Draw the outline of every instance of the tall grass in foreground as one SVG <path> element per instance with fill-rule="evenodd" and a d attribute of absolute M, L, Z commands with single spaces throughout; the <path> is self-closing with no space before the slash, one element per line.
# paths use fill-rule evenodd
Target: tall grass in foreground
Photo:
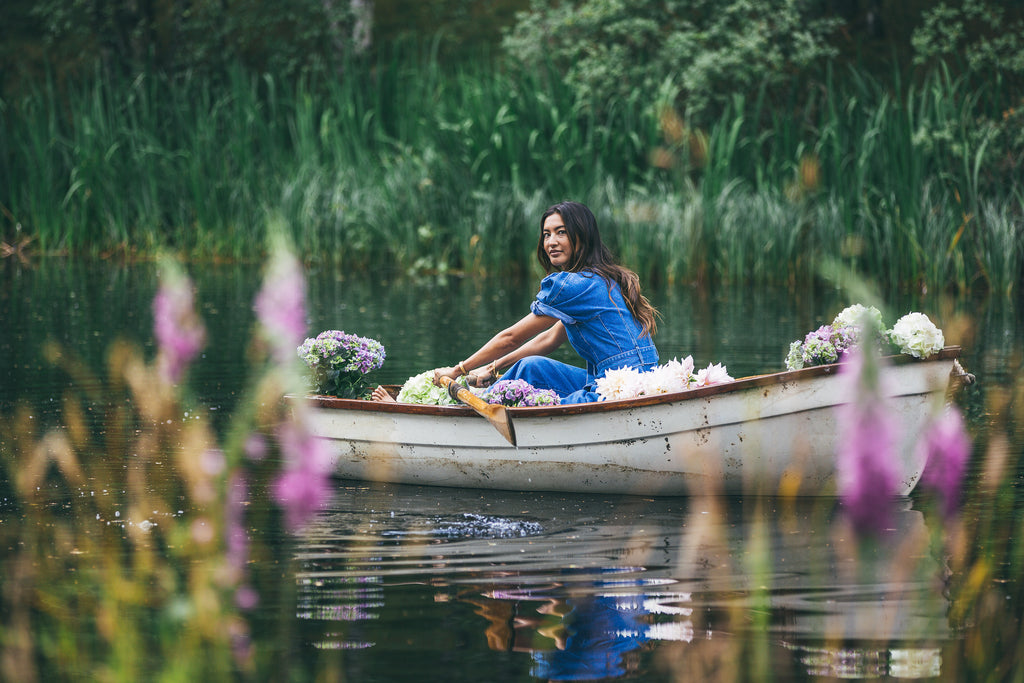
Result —
<path fill-rule="evenodd" d="M 153 72 L 127 81 L 104 74 L 59 90 L 52 82 L 0 108 L 2 239 L 13 243 L 17 224 L 43 252 L 150 254 L 165 246 L 199 257 L 258 258 L 270 215 L 281 216 L 306 257 L 363 269 L 393 267 L 411 271 L 522 271 L 529 269 L 540 208 L 567 197 L 587 201 L 602 216 L 612 247 L 645 276 L 692 282 L 708 278 L 780 283 L 811 280 L 821 257 L 839 257 L 892 287 L 1012 289 L 1024 266 L 1024 190 L 1019 175 L 1022 150 L 1004 148 L 1024 112 L 977 112 L 985 98 L 939 70 L 903 92 L 890 92 L 857 74 L 826 80 L 807 103 L 794 110 L 770 109 L 761 96 L 738 96 L 709 130 L 693 130 L 670 108 L 675 94 L 669 85 L 652 103 L 638 95 L 602 103 L 576 101 L 547 74 L 510 72 L 486 65 L 467 65 L 445 72 L 436 60 L 397 48 L 393 56 L 371 68 L 354 64 L 340 76 L 319 71 L 295 83 L 236 70 L 223 84 L 188 76 L 172 82 Z"/>
<path fill-rule="evenodd" d="M 0 676 L 5 680 L 274 680 L 298 675 L 305 663 L 291 662 L 281 649 L 255 647 L 256 632 L 264 620 L 273 620 L 275 636 L 285 636 L 295 614 L 289 609 L 279 621 L 273 611 L 252 612 L 261 600 L 271 605 L 294 605 L 293 584 L 280 580 L 279 565 L 288 563 L 285 532 L 303 524 L 329 493 L 321 443 L 310 441 L 301 407 L 295 412 L 282 399 L 305 385 L 295 352 L 305 319 L 304 284 L 299 265 L 283 243 L 268 266 L 264 286 L 254 301 L 258 319 L 248 356 L 252 373 L 246 395 L 222 436 L 195 410 L 183 383 L 187 369 L 206 343 L 205 330 L 196 313 L 191 282 L 175 267 L 165 267 L 153 307 L 157 356 L 149 362 L 138 348 L 120 340 L 110 346 L 105 373 L 97 373 L 53 344 L 46 347 L 47 358 L 70 375 L 72 388 L 62 398 L 62 424 L 40 435 L 31 408 L 21 405 L 0 428 L 0 487 L 4 516 L 17 517 L 17 533 L 6 523 L 0 533 L 5 552 L 0 557 L 6 584 L 0 628 Z M 278 505 L 250 507 L 252 498 L 274 500 Z"/>
<path fill-rule="evenodd" d="M 1024 574 L 1024 518 L 1020 514 L 1018 487 L 1020 453 L 1014 453 L 1009 436 L 1018 433 L 1024 421 L 1024 383 L 1017 378 L 1009 386 L 993 387 L 986 395 L 985 411 L 991 420 L 991 428 L 981 443 L 978 455 L 982 463 L 975 480 L 970 483 L 968 504 L 982 512 L 977 520 L 957 519 L 944 533 L 945 548 L 952 573 L 950 623 L 962 637 L 955 643 L 954 658 L 943 672 L 953 680 L 997 681 L 1024 680 L 1019 653 L 1024 644 L 1024 628 L 1019 619 L 1004 619 L 1002 606 L 1024 600 L 1024 589 L 1018 579 Z"/>
<path fill-rule="evenodd" d="M 55 348 L 49 354 L 73 379 L 62 401 L 63 425 L 42 432 L 28 409 L 0 421 L 0 483 L 4 513 L 18 520 L 0 525 L 0 567 L 6 583 L 0 598 L 0 672 L 6 680 L 278 680 L 331 680 L 345 673 L 343 656 L 326 650 L 298 661 L 288 644 L 296 628 L 294 583 L 301 572 L 282 534 L 282 519 L 273 508 L 247 502 L 282 496 L 272 484 L 282 472 L 295 471 L 280 435 L 296 425 L 296 414 L 282 408 L 297 330 L 284 334 L 294 308 L 279 306 L 282 291 L 298 299 L 297 267 L 271 267 L 256 303 L 263 332 L 252 339 L 253 380 L 221 440 L 192 407 L 179 380 L 203 337 L 187 284 L 172 279 L 153 304 L 159 354 L 153 363 L 122 342 L 111 346 L 105 373 L 95 374 Z M 976 480 L 969 485 L 969 508 L 982 514 L 948 516 L 924 494 L 916 503 L 930 518 L 931 537 L 894 535 L 873 540 L 830 520 L 827 502 L 819 516 L 794 515 L 793 499 L 778 497 L 779 523 L 790 533 L 818 533 L 835 540 L 840 572 L 865 573 L 877 584 L 916 576 L 950 588 L 952 638 L 942 644 L 942 675 L 951 680 L 1020 680 L 1024 673 L 1018 654 L 1024 635 L 1017 616 L 1024 601 L 1024 522 L 1017 483 L 1019 464 L 1008 440 L 1024 420 L 1024 383 L 1017 376 L 1011 386 L 988 388 Z M 774 680 L 777 674 L 770 668 L 771 625 L 788 617 L 771 613 L 772 563 L 763 525 L 754 525 L 739 554 L 731 551 L 728 539 L 715 538 L 714 529 L 728 529 L 719 500 L 711 496 L 707 506 L 695 507 L 685 532 L 699 555 L 746 567 L 722 607 L 731 637 L 708 640 L 708 647 L 664 649 L 661 663 L 680 677 L 690 672 L 719 680 Z M 894 621 L 875 625 L 870 645 L 900 649 L 909 634 L 898 628 L 907 605 L 897 601 L 885 611 Z M 822 654 L 850 652 L 839 627 Z M 936 557 L 950 569 L 950 577 L 932 575 Z M 770 499 L 750 495 L 751 505 L 767 505 Z M 280 609 L 256 609 L 257 598 Z"/>

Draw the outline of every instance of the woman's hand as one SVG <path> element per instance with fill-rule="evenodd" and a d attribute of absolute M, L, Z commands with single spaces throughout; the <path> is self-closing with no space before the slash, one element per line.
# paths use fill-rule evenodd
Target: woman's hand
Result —
<path fill-rule="evenodd" d="M 443 386 L 441 382 L 441 377 L 446 376 L 453 380 L 455 380 L 463 374 L 458 367 L 448 367 L 444 368 L 439 368 L 434 370 L 433 379 L 433 383 L 437 386 Z"/>
<path fill-rule="evenodd" d="M 489 368 L 486 368 L 472 372 L 467 375 L 467 381 L 470 386 L 478 388 L 487 387 L 495 382 L 495 378 Z"/>

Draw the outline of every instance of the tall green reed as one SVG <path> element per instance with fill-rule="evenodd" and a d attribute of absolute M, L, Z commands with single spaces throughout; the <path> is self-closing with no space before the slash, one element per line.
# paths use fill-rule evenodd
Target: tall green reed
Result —
<path fill-rule="evenodd" d="M 1019 181 L 1003 181 L 992 147 L 1008 138 L 996 126 L 976 123 L 987 98 L 940 70 L 915 84 L 891 89 L 857 73 L 827 76 L 803 101 L 794 97 L 785 110 L 768 107 L 762 93 L 737 97 L 707 130 L 691 129 L 679 115 L 665 117 L 674 92 L 670 82 L 649 102 L 640 94 L 589 102 L 578 101 L 549 73 L 522 73 L 481 61 L 443 69 L 433 52 L 398 43 L 374 64 L 352 62 L 335 71 L 312 69 L 293 82 L 233 69 L 223 81 L 187 75 L 172 80 L 153 72 L 129 80 L 98 71 L 93 78 L 63 89 L 50 82 L 4 109 L 8 217 L 3 234 L 19 222 L 45 252 L 151 252 L 166 245 L 199 257 L 257 258 L 269 215 L 283 215 L 305 257 L 350 264 L 355 268 L 396 268 L 409 271 L 522 271 L 530 268 L 536 205 L 568 198 L 614 203 L 604 224 L 616 249 L 645 276 L 697 281 L 709 278 L 781 282 L 812 279 L 818 259 L 837 255 L 894 287 L 1011 289 L 1022 269 L 1020 250 L 995 251 L 991 242 L 1011 240 L 1012 226 L 1019 223 Z"/>
<path fill-rule="evenodd" d="M 969 287 L 980 274 L 968 266 L 987 261 L 976 254 L 976 231 L 962 242 L 964 221 L 982 196 L 1004 193 L 982 177 L 992 130 L 969 130 L 976 104 L 960 83 L 938 71 L 919 89 L 910 88 L 906 95 L 887 91 L 878 83 L 854 74 L 840 84 L 827 80 L 820 95 L 817 118 L 799 125 L 775 115 L 766 134 L 742 121 L 760 118 L 759 102 L 751 109 L 738 97 L 728 115 L 708 130 L 708 159 L 698 176 L 705 206 L 712 208 L 704 251 L 718 274 L 732 280 L 742 274 L 779 281 L 791 280 L 820 258 L 837 256 L 894 286 Z M 765 205 L 787 201 L 793 210 L 777 211 L 775 217 L 742 209 L 750 186 L 754 187 Z M 794 245 L 786 265 L 768 273 L 759 262 L 760 255 L 785 242 Z M 1013 286 L 1008 270 L 999 270 L 1000 283 Z M 1002 215 L 1012 221 L 1015 208 L 1007 207 Z M 986 285 L 1000 288 L 994 281 L 986 279 Z"/>

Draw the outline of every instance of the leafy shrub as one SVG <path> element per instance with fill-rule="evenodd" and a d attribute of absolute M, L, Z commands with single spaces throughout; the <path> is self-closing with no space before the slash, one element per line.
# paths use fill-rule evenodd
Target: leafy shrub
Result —
<path fill-rule="evenodd" d="M 825 40 L 837 21 L 813 16 L 810 2 L 733 0 L 724 3 L 707 0 L 663 0 L 639 2 L 620 0 L 592 0 L 554 5 L 535 0 L 529 12 L 519 14 L 514 28 L 506 34 L 502 45 L 509 57 L 531 70 L 551 67 L 582 100 L 627 97 L 638 92 L 652 95 L 668 80 L 678 89 L 678 103 L 690 118 L 708 120 L 726 104 L 732 93 L 764 87 L 771 91 L 790 83 L 792 74 L 808 70 L 837 52 Z"/>
<path fill-rule="evenodd" d="M 1024 9 L 1011 7 L 1020 3 L 990 3 L 983 0 L 962 0 L 950 3 L 943 2 L 923 14 L 921 23 L 914 31 L 911 40 L 914 51 L 914 64 L 936 70 L 947 69 L 966 84 L 966 89 L 977 96 L 978 119 L 972 122 L 973 137 L 986 139 L 987 149 L 983 150 L 985 165 L 996 170 L 994 182 L 1005 183 L 1007 178 L 1018 177 L 1024 162 L 1024 100 L 1021 94 L 1024 83 Z M 920 135 L 938 139 L 949 131 L 922 131 Z M 975 163 L 971 155 L 960 153 L 964 165 Z"/>

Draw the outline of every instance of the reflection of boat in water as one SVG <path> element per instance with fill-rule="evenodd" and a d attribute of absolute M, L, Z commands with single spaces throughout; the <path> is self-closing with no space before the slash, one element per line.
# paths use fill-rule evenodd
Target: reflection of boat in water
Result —
<path fill-rule="evenodd" d="M 944 600 L 936 585 L 942 567 L 927 553 L 928 535 L 921 512 L 906 507 L 895 516 L 892 531 L 871 546 L 858 547 L 849 536 L 831 501 L 713 498 L 659 499 L 536 493 L 528 494 L 381 485 L 345 485 L 332 508 L 305 533 L 300 547 L 299 614 L 320 626 L 317 647 L 359 650 L 350 654 L 365 670 L 392 667 L 406 649 L 461 647 L 481 666 L 497 657 L 552 681 L 615 676 L 658 670 L 693 671 L 712 662 L 739 662 L 750 648 L 767 647 L 774 672 L 798 668 L 806 675 L 897 674 L 906 677 L 930 675 L 939 666 L 938 647 L 949 637 Z"/>

